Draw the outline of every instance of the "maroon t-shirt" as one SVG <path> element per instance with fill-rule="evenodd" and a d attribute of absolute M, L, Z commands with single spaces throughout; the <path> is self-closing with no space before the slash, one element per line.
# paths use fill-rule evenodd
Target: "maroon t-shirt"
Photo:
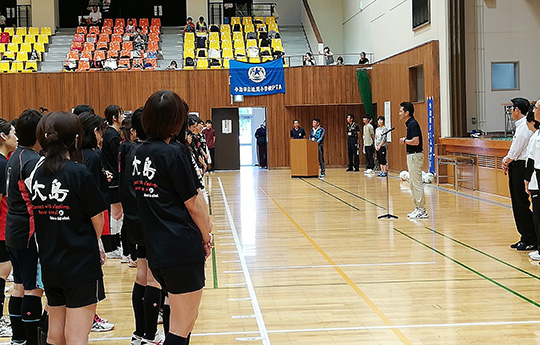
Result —
<path fill-rule="evenodd" d="M 204 136 L 205 134 L 206 139 L 206 143 L 208 148 L 215 148 L 215 143 L 214 139 L 215 135 L 215 131 L 212 127 L 212 129 L 208 129 L 206 127 L 203 131 Z"/>

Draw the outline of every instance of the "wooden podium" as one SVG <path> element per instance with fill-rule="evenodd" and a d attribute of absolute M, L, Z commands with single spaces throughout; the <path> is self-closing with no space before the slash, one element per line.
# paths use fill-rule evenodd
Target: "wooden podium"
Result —
<path fill-rule="evenodd" d="M 290 139 L 290 155 L 291 177 L 317 177 L 319 173 L 318 152 L 318 144 L 317 142 L 304 139 Z"/>

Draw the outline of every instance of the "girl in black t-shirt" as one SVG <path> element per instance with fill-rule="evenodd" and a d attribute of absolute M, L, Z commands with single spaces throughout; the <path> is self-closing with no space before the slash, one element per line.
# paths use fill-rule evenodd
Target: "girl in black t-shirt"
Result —
<path fill-rule="evenodd" d="M 37 240 L 45 290 L 49 307 L 49 329 L 47 342 L 53 344 L 77 343 L 85 345 L 88 341 L 88 335 L 92 326 L 97 303 L 105 297 L 103 286 L 103 277 L 98 241 L 104 224 L 103 213 L 108 206 L 87 166 L 74 162 L 80 159 L 79 147 L 82 136 L 82 127 L 78 118 L 71 113 L 57 112 L 44 116 L 38 125 L 36 134 L 41 145 L 46 152 L 46 157 L 40 160 L 25 183 L 31 192 Z"/>
<path fill-rule="evenodd" d="M 159 91 L 152 95 L 145 104 L 142 119 L 142 124 L 148 138 L 136 151 L 133 161 L 133 176 L 139 214 L 143 224 L 148 264 L 154 276 L 168 294 L 171 311 L 170 322 L 170 329 L 165 341 L 168 345 L 188 344 L 190 334 L 196 320 L 205 280 L 204 264 L 212 248 L 211 224 L 207 206 L 200 190 L 201 186 L 192 164 L 190 151 L 185 145 L 186 117 L 188 113 L 188 106 L 178 95 L 170 91 Z M 170 141 L 174 135 L 182 142 L 171 146 Z"/>

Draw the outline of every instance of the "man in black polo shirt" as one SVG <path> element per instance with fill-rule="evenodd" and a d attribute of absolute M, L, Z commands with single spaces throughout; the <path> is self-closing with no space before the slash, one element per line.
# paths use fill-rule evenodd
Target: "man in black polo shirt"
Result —
<path fill-rule="evenodd" d="M 347 137 L 348 159 L 348 167 L 345 171 L 353 171 L 353 165 L 354 167 L 354 171 L 358 172 L 359 170 L 358 137 L 358 133 L 360 132 L 360 128 L 356 122 L 354 122 L 354 114 L 347 114 Z"/>
<path fill-rule="evenodd" d="M 306 137 L 306 133 L 304 129 L 299 125 L 299 120 L 295 119 L 293 122 L 293 127 L 290 131 L 290 135 L 291 139 L 305 139 Z"/>
<path fill-rule="evenodd" d="M 424 159 L 422 144 L 422 135 L 420 126 L 414 117 L 414 107 L 412 103 L 403 101 L 400 105 L 399 119 L 404 121 L 407 128 L 407 136 L 400 138 L 400 145 L 406 145 L 407 157 L 407 164 L 410 176 L 409 178 L 411 190 L 415 204 L 415 210 L 407 215 L 409 219 L 417 219 L 428 218 L 428 214 L 425 208 L 425 202 L 424 189 L 422 179 L 422 171 Z"/>

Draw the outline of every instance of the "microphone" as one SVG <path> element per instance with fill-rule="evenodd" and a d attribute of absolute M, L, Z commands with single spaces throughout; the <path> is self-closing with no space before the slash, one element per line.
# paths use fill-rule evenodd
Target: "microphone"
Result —
<path fill-rule="evenodd" d="M 382 134 L 383 135 L 385 135 L 393 131 L 394 129 L 395 131 L 395 127 L 391 127 L 393 128 L 387 130 L 387 131 Z"/>

